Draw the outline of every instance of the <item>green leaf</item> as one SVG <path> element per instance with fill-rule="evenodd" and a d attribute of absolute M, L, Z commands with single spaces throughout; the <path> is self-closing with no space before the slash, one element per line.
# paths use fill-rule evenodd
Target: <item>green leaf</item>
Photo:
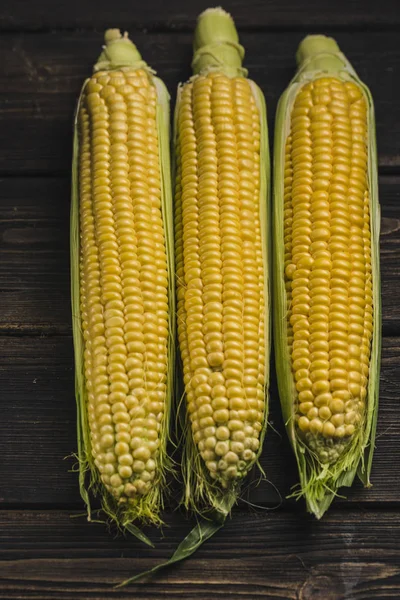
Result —
<path fill-rule="evenodd" d="M 200 519 L 197 524 L 184 539 L 180 544 L 170 559 L 146 571 L 132 577 L 122 582 L 114 587 L 119 588 L 135 582 L 146 577 L 153 575 L 163 569 L 188 558 L 206 541 L 212 537 L 224 524 L 227 515 L 215 511 L 212 519 L 208 520 L 204 518 Z"/>

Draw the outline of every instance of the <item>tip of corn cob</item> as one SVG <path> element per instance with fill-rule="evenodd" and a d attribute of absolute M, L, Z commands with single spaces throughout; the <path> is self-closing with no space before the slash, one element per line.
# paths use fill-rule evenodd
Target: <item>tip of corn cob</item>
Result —
<path fill-rule="evenodd" d="M 146 68 L 146 64 L 142 59 L 141 55 L 136 46 L 130 39 L 127 32 L 122 33 L 118 28 L 111 28 L 106 30 L 104 37 L 105 44 L 101 53 L 94 67 L 94 72 L 101 70 L 109 70 L 123 67 L 142 68 Z"/>
<path fill-rule="evenodd" d="M 209 8 L 204 11 L 198 16 L 197 21 L 194 38 L 194 50 L 213 44 L 234 43 L 238 43 L 239 40 L 234 21 L 230 14 L 220 7 Z"/>
<path fill-rule="evenodd" d="M 194 54 L 192 64 L 194 74 L 205 73 L 212 70 L 218 70 L 232 77 L 239 76 L 247 73 L 242 68 L 242 63 L 244 56 L 244 49 L 239 43 L 239 38 L 234 21 L 230 14 L 220 7 L 206 9 L 198 17 L 194 37 Z"/>
<path fill-rule="evenodd" d="M 106 44 L 106 45 L 122 38 L 121 30 L 116 28 L 112 28 L 105 31 L 104 40 Z M 126 40 L 128 34 L 126 32 L 125 34 L 125 38 Z"/>
<path fill-rule="evenodd" d="M 300 66 L 307 61 L 321 54 L 335 54 L 340 52 L 339 46 L 333 38 L 323 35 L 308 35 L 300 42 L 296 55 L 296 63 Z"/>
<path fill-rule="evenodd" d="M 230 14 L 226 11 L 220 6 L 216 7 L 213 7 L 206 9 L 201 13 L 198 15 L 197 19 L 198 21 L 203 18 L 207 15 L 216 14 L 228 16 L 229 18 L 233 20 Z"/>

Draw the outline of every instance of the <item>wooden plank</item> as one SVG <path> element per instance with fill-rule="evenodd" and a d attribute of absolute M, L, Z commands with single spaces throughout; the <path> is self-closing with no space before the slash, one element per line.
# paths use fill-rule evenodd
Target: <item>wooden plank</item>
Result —
<path fill-rule="evenodd" d="M 396 249 L 397 245 L 400 240 L 400 221 L 399 216 L 400 194 L 400 177 L 390 177 L 382 176 L 379 180 L 379 195 L 381 206 L 381 225 L 380 248 L 381 278 L 382 308 L 383 313 L 382 318 L 382 329 L 383 335 L 399 335 L 399 326 L 400 308 L 398 300 L 398 295 L 391 290 L 398 289 L 399 276 L 398 271 L 400 267 Z"/>
<path fill-rule="evenodd" d="M 169 527 L 155 549 L 149 549 L 135 540 L 112 537 L 102 525 L 88 524 L 79 519 L 71 519 L 68 512 L 16 512 L 0 511 L 0 599 L 71 600 L 81 598 L 97 600 L 120 599 L 150 600 L 167 597 L 171 600 L 212 600 L 219 598 L 246 599 L 265 598 L 279 600 L 303 600 L 386 599 L 400 597 L 400 515 L 396 512 L 374 511 L 362 512 L 352 511 L 331 511 L 320 523 L 304 515 L 284 511 L 252 514 L 247 511 L 236 511 L 232 519 L 192 557 L 142 583 L 116 590 L 113 586 L 125 578 L 142 571 L 167 559 L 188 530 L 188 525 L 178 513 L 168 520 Z"/>
<path fill-rule="evenodd" d="M 2 459 L 0 463 L 0 481 L 12 481 L 12 485 L 0 486 L 0 506 L 81 506 L 77 475 L 70 472 L 76 461 L 71 458 L 63 460 L 76 450 L 76 421 L 74 392 L 72 342 L 70 337 L 12 337 L 0 337 L 0 385 L 3 401 L 0 405 L 0 438 L 2 442 Z M 400 414 L 398 408 L 398 391 L 400 384 L 400 338 L 384 338 L 381 380 L 381 402 L 376 453 L 372 475 L 373 489 L 365 490 L 357 483 L 351 491 L 343 490 L 349 500 L 336 500 L 347 506 L 352 502 L 373 503 L 398 503 L 400 498 L 400 480 L 398 476 L 398 461 L 387 457 L 396 457 L 400 432 Z M 246 502 L 276 506 L 282 503 L 298 480 L 294 460 L 282 422 L 275 380 L 273 377 L 271 388 L 270 428 L 266 437 L 261 464 L 268 478 L 257 485 L 260 473 L 255 473 L 245 485 L 243 496 Z"/>
<path fill-rule="evenodd" d="M 69 278 L 69 179 L 26 178 L 22 179 L 7 178 L 0 181 L 0 193 L 2 200 L 0 211 L 0 249 L 2 256 L 0 263 L 0 279 L 2 287 L 2 309 L 0 313 L 0 333 L 71 333 L 71 320 Z M 398 208 L 400 201 L 400 178 L 384 176 L 380 180 L 380 191 L 382 207 L 382 236 L 381 240 L 383 313 L 384 317 L 383 331 L 385 335 L 397 335 L 400 331 L 400 309 L 396 292 L 400 270 L 400 221 L 398 217 Z"/>
<path fill-rule="evenodd" d="M 37 338 L 10 337 L 0 339 L 1 354 L 0 363 L 0 378 L 3 401 L 0 405 L 0 437 L 4 454 L 0 464 L 0 478 L 6 482 L 6 477 L 11 479 L 13 485 L 1 485 L 0 490 L 0 503 L 32 505 L 39 504 L 77 505 L 80 501 L 79 497 L 77 475 L 70 471 L 77 464 L 71 455 L 76 449 L 76 415 L 74 395 L 73 360 L 72 338 L 68 337 Z"/>
<path fill-rule="evenodd" d="M 55 5 L 49 0 L 40 0 L 33 5 L 27 0 L 13 0 L 12 9 L 0 12 L 0 29 L 13 30 L 19 29 L 32 30 L 40 28 L 77 28 L 100 29 L 112 26 L 117 17 L 119 25 L 126 28 L 167 29 L 174 30 L 193 28 L 197 15 L 204 9 L 205 4 L 199 0 L 193 0 L 189 3 L 179 0 L 174 0 L 167 5 L 160 0 L 154 0 L 150 3 L 137 5 L 133 11 L 123 0 L 116 0 L 111 7 L 103 0 L 99 2 L 92 0 L 79 1 L 74 0 L 65 5 L 61 3 Z M 245 4 L 237 0 L 225 0 L 224 6 L 234 17 L 239 27 L 265 27 L 269 28 L 284 27 L 304 27 L 308 29 L 316 26 L 377 27 L 394 26 L 400 23 L 399 14 L 395 7 L 395 3 L 385 0 L 378 5 L 372 0 L 337 0 L 334 4 L 328 0 L 310 0 L 305 4 L 300 5 L 294 0 L 287 0 L 283 3 L 278 0 L 251 0 Z"/>
<path fill-rule="evenodd" d="M 69 179 L 59 179 L 28 178 L 19 180 L 9 179 L 0 180 L 0 192 L 2 199 L 2 205 L 0 209 L 0 248 L 2 259 L 0 263 L 0 275 L 2 299 L 2 310 L 0 316 L 0 331 L 40 333 L 71 332 L 71 314 L 69 280 Z"/>
<path fill-rule="evenodd" d="M 14 34 L 3 35 L 0 40 L 0 54 L 3 58 L 0 67 L 0 164 L 0 174 L 58 173 L 69 174 L 72 142 L 72 116 L 81 85 L 89 73 L 102 45 L 102 35 L 93 33 L 68 33 L 30 35 Z M 364 32 L 357 35 L 348 32 L 335 34 L 340 45 L 360 75 L 371 88 L 376 102 L 379 162 L 383 168 L 400 168 L 400 157 L 396 141 L 400 135 L 400 104 L 392 102 L 393 90 L 400 77 L 400 51 L 397 33 Z M 246 64 L 253 79 L 259 83 L 266 95 L 269 113 L 271 140 L 273 129 L 273 118 L 278 98 L 288 84 L 295 71 L 295 52 L 304 33 L 288 32 L 284 34 L 254 32 L 242 34 L 241 40 L 246 49 Z M 190 75 L 192 35 L 184 33 L 173 35 L 159 33 L 147 34 L 134 34 L 134 39 L 149 64 L 157 70 L 166 83 L 174 100 L 177 83 Z"/>

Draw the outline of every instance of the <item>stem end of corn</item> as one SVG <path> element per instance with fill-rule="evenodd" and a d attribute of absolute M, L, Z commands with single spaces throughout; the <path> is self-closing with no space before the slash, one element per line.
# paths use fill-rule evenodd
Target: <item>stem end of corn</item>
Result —
<path fill-rule="evenodd" d="M 210 8 L 201 13 L 198 18 L 194 38 L 194 55 L 192 63 L 193 72 L 195 75 L 217 69 L 232 77 L 243 75 L 242 63 L 244 56 L 244 49 L 239 43 L 238 34 L 232 16 L 220 7 L 215 8 Z"/>
<path fill-rule="evenodd" d="M 333 38 L 322 35 L 308 35 L 301 42 L 296 53 L 296 60 L 298 67 L 304 71 L 320 70 L 325 71 L 333 71 L 343 69 L 343 59 L 338 45 Z"/>
<path fill-rule="evenodd" d="M 106 30 L 104 37 L 105 45 L 94 67 L 94 72 L 101 70 L 109 70 L 123 67 L 142 68 L 146 65 L 143 61 L 140 53 L 134 43 L 130 40 L 127 31 L 122 35 L 120 29 L 112 28 Z"/>

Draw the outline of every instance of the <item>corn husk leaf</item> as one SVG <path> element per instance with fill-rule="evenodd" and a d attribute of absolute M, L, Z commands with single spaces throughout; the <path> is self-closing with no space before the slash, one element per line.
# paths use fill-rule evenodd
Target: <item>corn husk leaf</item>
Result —
<path fill-rule="evenodd" d="M 224 524 L 226 516 L 232 510 L 230 505 L 225 516 L 219 511 L 210 516 L 209 520 L 202 518 L 184 539 L 180 544 L 170 559 L 164 563 L 160 563 L 151 569 L 130 578 L 117 585 L 116 588 L 120 588 L 154 574 L 163 569 L 181 561 L 191 556 L 201 545 L 215 534 Z"/>
<path fill-rule="evenodd" d="M 321 52 L 313 63 L 307 62 L 298 71 L 279 101 L 277 112 L 275 131 L 274 164 L 273 254 L 274 270 L 274 339 L 278 385 L 282 410 L 287 432 L 296 457 L 300 479 L 300 489 L 294 496 L 304 496 L 308 510 L 320 518 L 328 508 L 341 486 L 351 486 L 357 472 L 365 486 L 370 486 L 370 476 L 375 440 L 378 406 L 381 338 L 381 310 L 379 252 L 380 212 L 377 179 L 377 159 L 374 110 L 372 98 L 368 89 L 360 80 L 343 53 L 330 54 Z M 283 189 L 286 139 L 290 130 L 290 116 L 295 98 L 300 88 L 307 82 L 328 75 L 337 77 L 344 81 L 352 81 L 359 85 L 363 92 L 368 106 L 368 175 L 370 194 L 371 236 L 374 318 L 369 380 L 367 394 L 367 413 L 358 435 L 355 435 L 347 451 L 333 465 L 322 464 L 295 433 L 294 409 L 296 394 L 295 383 L 291 367 L 291 358 L 286 341 L 288 336 L 286 311 L 287 303 L 284 275 L 284 244 Z"/>

